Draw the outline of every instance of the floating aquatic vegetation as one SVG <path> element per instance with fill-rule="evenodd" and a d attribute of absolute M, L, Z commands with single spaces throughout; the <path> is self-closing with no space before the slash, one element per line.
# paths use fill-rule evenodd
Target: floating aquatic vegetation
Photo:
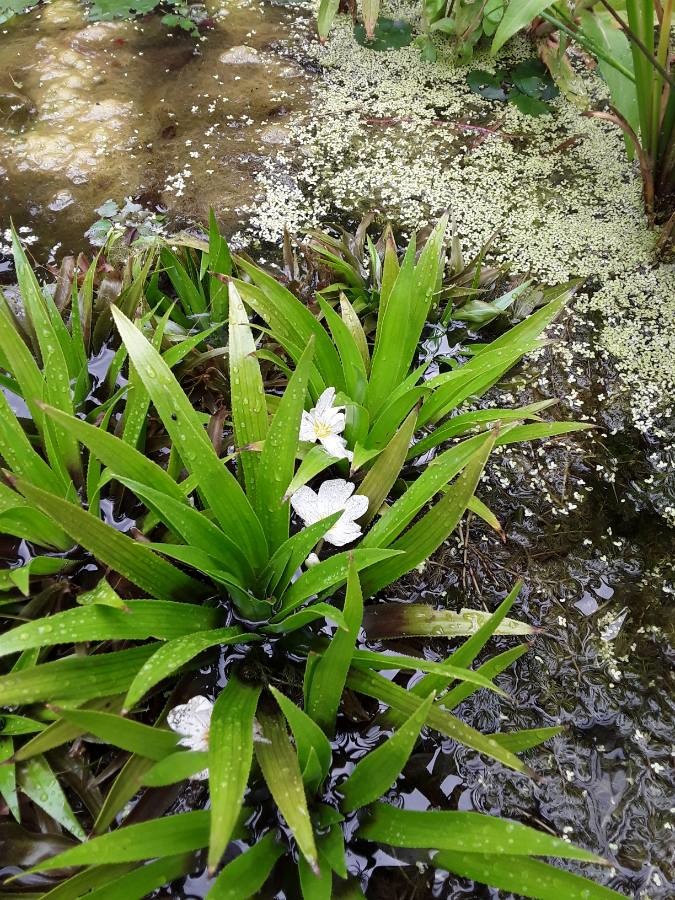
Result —
<path fill-rule="evenodd" d="M 521 112 L 531 115 L 551 114 L 552 110 L 545 102 L 553 99 L 559 92 L 543 64 L 537 58 L 523 61 L 509 71 L 487 72 L 477 69 L 472 70 L 467 77 L 467 81 L 472 91 L 486 98 L 515 104 Z"/>

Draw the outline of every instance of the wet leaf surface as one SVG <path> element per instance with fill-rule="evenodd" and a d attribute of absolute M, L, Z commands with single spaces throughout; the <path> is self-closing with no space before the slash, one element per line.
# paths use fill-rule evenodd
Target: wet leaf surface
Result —
<path fill-rule="evenodd" d="M 379 18 L 374 31 L 374 38 L 371 40 L 367 38 L 364 26 L 360 24 L 354 26 L 354 35 L 358 43 L 365 47 L 377 51 L 385 51 L 405 47 L 412 43 L 413 38 L 412 29 L 409 23 L 400 19 Z"/>

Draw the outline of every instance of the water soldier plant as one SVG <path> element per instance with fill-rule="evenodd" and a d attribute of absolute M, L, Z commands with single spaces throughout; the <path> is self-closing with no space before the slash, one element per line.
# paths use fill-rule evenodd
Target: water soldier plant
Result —
<path fill-rule="evenodd" d="M 541 333 L 563 306 L 569 289 L 444 376 L 426 378 L 418 363 L 420 338 L 445 270 L 444 220 L 417 255 L 414 240 L 401 260 L 385 255 L 375 324 L 365 327 L 351 303 L 341 298 L 340 313 L 320 297 L 321 320 L 269 274 L 238 257 L 232 277 L 226 276 L 227 388 L 222 408 L 207 416 L 185 391 L 171 366 L 198 350 L 207 335 L 224 333 L 222 319 L 164 349 L 174 309 L 159 314 L 148 302 L 165 275 L 153 284 L 153 255 L 136 262 L 127 291 L 98 314 L 114 322 L 122 344 L 111 355 L 110 397 L 89 411 L 90 397 L 68 373 L 64 348 L 81 347 L 82 298 L 92 294 L 74 279 L 69 308 L 59 310 L 31 273 L 17 241 L 15 251 L 29 339 L 8 315 L 0 340 L 5 387 L 39 416 L 18 418 L 8 405 L 2 418 L 5 489 L 23 514 L 10 520 L 30 559 L 68 561 L 74 577 L 19 566 L 3 584 L 0 654 L 7 662 L 0 680 L 0 704 L 8 709 L 0 734 L 0 793 L 17 822 L 0 824 L 17 872 L 11 886 L 47 897 L 142 897 L 206 863 L 213 878 L 208 897 L 249 897 L 285 870 L 305 898 L 332 897 L 333 885 L 349 878 L 345 841 L 352 834 L 377 845 L 415 849 L 429 864 L 532 897 L 616 897 L 612 891 L 538 859 L 543 856 L 602 863 L 595 855 L 533 828 L 493 816 L 452 811 L 411 812 L 391 805 L 389 792 L 426 727 L 526 775 L 529 768 L 518 755 L 560 732 L 558 727 L 482 734 L 452 714 L 459 703 L 477 689 L 501 693 L 493 679 L 528 648 L 523 644 L 471 667 L 493 634 L 529 634 L 528 626 L 507 617 L 521 587 L 518 583 L 492 616 L 471 616 L 415 603 L 386 634 L 464 635 L 468 638 L 442 662 L 370 649 L 361 638 L 367 599 L 427 559 L 453 531 L 468 507 L 490 514 L 475 495 L 484 468 L 496 444 L 546 437 L 584 426 L 539 420 L 537 409 L 454 412 L 465 400 L 479 396 L 525 353 L 542 345 Z M 345 779 L 332 765 L 342 700 L 356 694 L 388 712 L 389 737 L 360 759 Z M 222 247 L 213 232 L 197 267 L 182 263 L 192 279 L 219 279 Z M 210 808 L 187 811 L 175 801 L 189 781 L 208 781 Z M 220 673 L 214 702 L 196 689 L 194 671 L 215 655 Z M 244 802 L 266 790 L 277 812 L 263 819 Z M 49 352 L 63 375 L 60 394 L 37 365 Z M 268 391 L 262 365 L 273 361 L 286 380 L 282 391 Z M 379 673 L 391 670 L 424 675 L 410 690 Z M 452 440 L 427 466 L 419 457 Z M 53 531 L 55 536 L 39 554 L 31 548 Z M 266 325 L 251 322 L 247 305 Z M 421 418 L 425 437 L 414 443 Z"/>

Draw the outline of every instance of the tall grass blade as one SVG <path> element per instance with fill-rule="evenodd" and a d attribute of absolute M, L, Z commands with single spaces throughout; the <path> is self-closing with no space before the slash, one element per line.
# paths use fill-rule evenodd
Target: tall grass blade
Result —
<path fill-rule="evenodd" d="M 80 702 L 99 697 L 108 697 L 127 689 L 137 671 L 154 650 L 156 645 L 152 644 L 88 657 L 76 655 L 52 661 L 21 671 L 13 672 L 0 677 L 0 706 L 24 705 L 39 702 L 69 701 Z"/>
<path fill-rule="evenodd" d="M 328 773 L 332 759 L 332 752 L 330 743 L 324 732 L 309 715 L 297 706 L 283 694 L 271 685 L 270 690 L 282 711 L 292 731 L 298 757 L 298 761 L 303 778 L 309 790 L 317 790 L 321 781 L 325 778 Z M 319 779 L 317 783 L 313 778 L 308 779 L 308 773 L 311 769 L 311 763 L 313 759 L 317 760 Z"/>
<path fill-rule="evenodd" d="M 404 810 L 379 802 L 374 809 L 372 818 L 360 830 L 361 837 L 398 847 L 413 848 L 429 848 L 469 853 L 474 852 L 513 856 L 526 856 L 538 855 L 600 863 L 605 862 L 595 854 L 577 847 L 568 842 L 522 824 L 494 816 L 472 812 L 450 811 L 424 811 Z"/>
<path fill-rule="evenodd" d="M 145 695 L 156 685 L 177 671 L 202 652 L 215 646 L 224 646 L 256 640 L 256 635 L 235 627 L 213 628 L 200 632 L 195 632 L 170 640 L 166 644 L 157 646 L 154 653 L 139 669 L 128 688 L 124 703 L 125 711 L 134 708 Z"/>
<path fill-rule="evenodd" d="M 231 404 L 236 448 L 240 451 L 240 457 L 247 495 L 257 509 L 257 473 L 260 460 L 260 453 L 244 449 L 249 445 L 266 440 L 268 420 L 265 398 L 265 391 L 259 363 L 256 354 L 256 346 L 245 308 L 234 283 L 229 282 L 229 363 Z"/>
<path fill-rule="evenodd" d="M 117 310 L 113 309 L 114 318 L 130 357 L 137 369 L 165 426 L 185 465 L 198 478 L 201 491 L 224 532 L 240 543 L 250 561 L 261 566 L 267 557 L 267 551 L 265 535 L 248 499 L 234 477 L 218 458 L 196 412 L 163 359 L 129 320 Z"/>
<path fill-rule="evenodd" d="M 617 900 L 623 895 L 571 872 L 560 869 L 539 860 L 521 856 L 495 855 L 491 851 L 481 853 L 457 851 L 442 851 L 434 856 L 433 865 L 465 878 L 495 887 L 501 890 L 537 900 L 560 900 L 564 898 L 583 898 L 587 900 Z"/>
<path fill-rule="evenodd" d="M 110 606 L 97 604 L 72 609 L 23 624 L 0 635 L 0 657 L 33 648 L 98 640 L 146 640 L 150 638 L 168 640 L 204 629 L 213 628 L 221 617 L 217 610 L 192 604 L 155 600 L 128 600 L 120 610 Z"/>
<path fill-rule="evenodd" d="M 301 421 L 314 350 L 314 338 L 311 339 L 291 377 L 270 425 L 260 457 L 258 470 L 257 511 L 266 533 L 270 552 L 274 553 L 289 538 L 289 502 L 284 499 L 293 476 Z"/>
<path fill-rule="evenodd" d="M 206 847 L 208 840 L 210 815 L 208 811 L 199 810 L 123 827 L 111 833 L 96 837 L 78 846 L 43 861 L 29 871 L 36 872 L 82 865 L 104 865 L 145 860 L 188 852 Z"/>
<path fill-rule="evenodd" d="M 42 756 L 38 755 L 25 762 L 19 764 L 16 769 L 17 787 L 34 803 L 79 840 L 85 840 L 85 833 L 74 813 L 62 788 L 59 781 L 46 759 Z"/>
<path fill-rule="evenodd" d="M 432 704 L 426 724 L 440 733 L 496 760 L 517 771 L 527 773 L 528 769 L 514 754 L 501 747 L 498 742 L 470 727 L 454 716 Z M 347 685 L 358 692 L 374 698 L 390 707 L 393 712 L 407 718 L 415 712 L 423 700 L 377 673 L 352 667 L 347 678 Z"/>
<path fill-rule="evenodd" d="M 59 715 L 85 732 L 92 734 L 110 745 L 152 760 L 160 760 L 176 750 L 179 735 L 171 731 L 143 724 L 122 716 L 100 711 L 88 710 L 75 710 L 59 709 Z"/>

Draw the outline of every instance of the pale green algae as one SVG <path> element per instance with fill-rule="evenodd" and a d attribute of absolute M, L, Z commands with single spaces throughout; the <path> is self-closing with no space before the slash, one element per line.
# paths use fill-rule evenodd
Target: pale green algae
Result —
<path fill-rule="evenodd" d="M 671 398 L 675 382 L 675 266 L 654 262 L 655 235 L 646 226 L 637 167 L 628 161 L 618 128 L 580 115 L 580 109 L 561 97 L 552 103 L 553 115 L 529 118 L 512 106 L 483 100 L 470 92 L 466 83 L 467 68 L 454 67 L 448 43 L 439 42 L 439 62 L 426 64 L 414 46 L 381 54 L 362 47 L 354 40 L 350 23 L 341 16 L 324 48 L 315 41 L 306 45 L 305 52 L 323 67 L 308 114 L 295 117 L 293 145 L 269 161 L 260 177 L 261 201 L 250 210 L 254 231 L 265 240 L 277 241 L 286 226 L 293 232 L 307 225 L 354 217 L 373 207 L 408 231 L 425 224 L 449 208 L 466 250 L 474 251 L 497 230 L 493 259 L 510 264 L 512 270 L 551 283 L 592 276 L 594 292 L 580 295 L 565 329 L 575 359 L 610 359 L 634 425 L 650 439 L 673 440 Z M 592 104 L 605 98 L 605 83 L 578 63 Z M 518 38 L 499 62 L 503 66 L 532 55 L 532 46 Z M 457 123 L 467 123 L 519 136 L 514 141 L 497 134 L 457 129 Z M 486 53 L 475 60 L 474 66 L 494 69 L 495 63 Z M 395 13 L 415 18 L 410 6 L 399 6 Z M 665 507 L 660 510 L 675 522 L 675 510 Z M 594 328 L 590 314 L 599 314 L 600 327 Z M 616 395 L 616 378 L 605 393 Z M 663 467 L 663 451 L 659 451 L 655 464 Z M 584 412 L 593 418 L 593 403 Z"/>

